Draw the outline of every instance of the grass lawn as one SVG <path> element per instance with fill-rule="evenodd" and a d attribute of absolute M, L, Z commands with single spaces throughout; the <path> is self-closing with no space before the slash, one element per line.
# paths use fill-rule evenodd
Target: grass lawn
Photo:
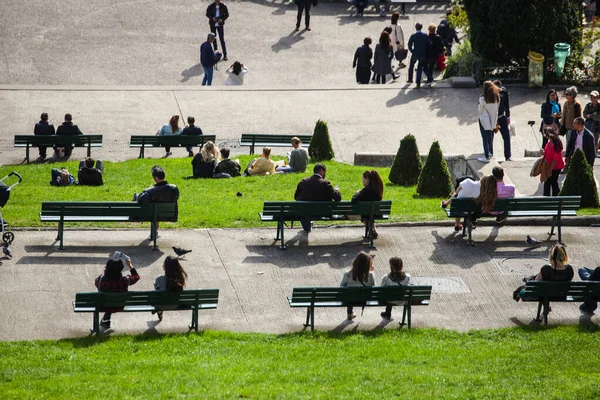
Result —
<path fill-rule="evenodd" d="M 153 336 L 123 336 L 50 341 L 0 343 L 0 391 L 3 399 L 156 398 L 280 398 L 284 399 L 303 398 L 378 399 L 396 398 L 517 399 L 591 399 L 600 397 L 600 358 L 597 348 L 600 332 L 580 327 L 558 327 L 554 328 L 517 328 L 459 333 L 434 329 L 394 330 L 350 334 L 308 333 L 286 335 L 244 334 L 208 331 L 200 334 Z"/>
<path fill-rule="evenodd" d="M 180 188 L 179 219 L 178 223 L 163 223 L 160 227 L 195 228 L 248 227 L 269 226 L 259 221 L 258 212 L 262 211 L 263 202 L 267 200 L 293 200 L 296 186 L 300 179 L 311 174 L 313 165 L 309 165 L 309 172 L 302 174 L 281 174 L 270 176 L 227 179 L 183 179 L 191 175 L 191 158 L 171 158 L 167 159 L 139 159 L 116 163 L 105 162 L 104 187 L 54 187 L 49 184 L 51 168 L 64 166 L 76 176 L 78 160 L 55 164 L 38 164 L 0 167 L 0 178 L 12 171 L 22 174 L 23 182 L 12 190 L 10 200 L 3 210 L 4 217 L 15 227 L 55 226 L 57 224 L 43 224 L 38 220 L 42 201 L 131 201 L 134 192 L 139 193 L 153 183 L 150 172 L 152 166 L 158 164 L 164 168 L 169 182 L 175 184 Z M 439 207 L 440 199 L 420 198 L 415 192 L 415 187 L 402 187 L 388 184 L 389 168 L 377 168 L 385 183 L 384 199 L 393 200 L 392 221 L 415 221 L 447 219 Z M 367 168 L 329 161 L 327 179 L 339 186 L 343 199 L 350 200 L 353 194 L 362 187 L 361 176 Z M 123 223 L 103 224 L 95 223 L 91 226 L 126 227 Z M 241 165 L 246 166 L 253 156 L 240 156 Z M 235 196 L 240 191 L 244 196 Z M 133 223 L 128 226 L 141 226 Z"/>

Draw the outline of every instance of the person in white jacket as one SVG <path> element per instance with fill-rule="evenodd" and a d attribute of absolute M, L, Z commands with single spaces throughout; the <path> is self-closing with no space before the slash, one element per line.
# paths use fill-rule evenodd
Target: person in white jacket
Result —
<path fill-rule="evenodd" d="M 398 12 L 393 12 L 391 19 L 391 30 L 392 28 L 391 36 L 390 34 L 393 47 L 394 55 L 396 55 L 396 51 L 400 49 L 405 49 L 405 41 L 403 31 L 398 22 L 400 15 Z M 397 68 L 398 69 L 406 67 L 402 60 L 396 60 L 400 63 Z"/>
<path fill-rule="evenodd" d="M 493 142 L 494 134 L 497 130 L 498 109 L 500 100 L 499 88 L 490 81 L 485 81 L 483 85 L 483 94 L 480 96 L 478 108 L 479 112 L 479 126 L 482 137 L 485 159 L 488 160 L 493 156 Z"/>
<path fill-rule="evenodd" d="M 244 80 L 245 74 L 249 71 L 244 65 L 237 61 L 235 61 L 227 71 L 228 77 L 225 82 L 225 85 L 244 85 Z"/>
<path fill-rule="evenodd" d="M 389 259 L 390 269 L 390 273 L 382 278 L 381 285 L 383 287 L 392 286 L 409 285 L 410 275 L 403 271 L 403 260 L 399 257 L 393 257 Z M 394 305 L 404 305 L 404 301 L 397 302 L 391 303 L 387 305 L 385 311 L 380 314 L 382 318 L 387 319 L 391 319 L 391 312 Z"/>

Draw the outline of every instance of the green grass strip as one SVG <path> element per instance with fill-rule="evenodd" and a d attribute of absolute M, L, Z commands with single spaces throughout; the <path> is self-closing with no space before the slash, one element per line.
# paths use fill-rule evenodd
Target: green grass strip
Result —
<path fill-rule="evenodd" d="M 438 399 L 592 399 L 600 397 L 600 357 L 597 350 L 600 334 L 597 329 L 573 326 L 550 328 L 517 328 L 460 333 L 434 329 L 394 330 L 340 334 L 329 333 L 276 335 L 206 331 L 199 334 L 177 334 L 150 336 L 118 336 L 107 338 L 89 338 L 55 341 L 15 342 L 0 343 L 0 389 L 3 399 L 179 398 L 183 397 L 224 399 L 241 398 L 264 399 L 381 399 L 385 398 Z"/>

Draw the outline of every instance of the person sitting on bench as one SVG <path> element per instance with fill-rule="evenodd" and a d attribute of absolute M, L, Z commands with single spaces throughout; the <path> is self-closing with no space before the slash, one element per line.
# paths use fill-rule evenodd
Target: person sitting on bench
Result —
<path fill-rule="evenodd" d="M 170 184 L 165 180 L 166 175 L 164 170 L 159 166 L 154 166 L 152 169 L 152 177 L 155 183 L 154 186 L 145 190 L 139 194 L 134 194 L 134 200 L 141 204 L 154 203 L 175 203 L 175 216 L 165 220 L 177 223 L 178 217 L 178 206 L 179 190 L 176 185 Z M 156 228 L 158 232 L 160 223 L 157 221 Z M 151 236 L 149 240 L 156 239 Z"/>
<path fill-rule="evenodd" d="M 56 133 L 57 136 L 71 136 L 82 135 L 82 133 L 78 127 L 78 126 L 73 124 L 72 119 L 72 115 L 68 112 L 64 117 L 64 122 L 57 128 Z M 68 143 L 63 144 L 57 144 L 57 150 L 60 148 L 64 148 L 64 157 L 70 157 L 72 152 L 73 148 L 72 144 Z"/>
<path fill-rule="evenodd" d="M 88 157 L 84 160 L 80 161 L 78 175 L 79 185 L 95 186 L 99 186 L 103 185 L 103 163 L 100 159 L 95 161 L 92 157 Z"/>

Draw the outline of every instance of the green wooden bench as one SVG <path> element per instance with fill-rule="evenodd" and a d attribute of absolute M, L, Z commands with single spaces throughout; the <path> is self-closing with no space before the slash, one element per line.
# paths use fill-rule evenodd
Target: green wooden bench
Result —
<path fill-rule="evenodd" d="M 291 147 L 291 139 L 294 137 L 298 137 L 301 141 L 303 145 L 308 146 L 312 139 L 312 135 L 279 135 L 257 134 L 242 134 L 240 142 L 240 146 L 245 147 L 250 147 L 250 154 L 255 154 L 255 147 Z"/>
<path fill-rule="evenodd" d="M 557 227 L 558 235 L 558 241 L 562 243 L 561 228 L 561 221 L 563 216 L 575 216 L 578 209 L 580 208 L 581 196 L 563 196 L 556 197 L 535 196 L 531 197 L 518 197 L 506 199 L 497 199 L 495 203 L 493 211 L 499 211 L 507 213 L 509 218 L 522 217 L 552 217 L 552 223 L 549 235 L 554 235 L 554 228 Z M 473 244 L 472 239 L 472 226 L 471 221 L 474 213 L 480 213 L 480 208 L 473 198 L 453 198 L 449 208 L 445 210 L 448 217 L 457 217 L 464 218 L 463 229 L 462 236 L 468 235 L 469 244 Z M 485 215 L 481 217 L 497 217 L 494 215 Z"/>
<path fill-rule="evenodd" d="M 528 281 L 525 286 L 521 299 L 523 302 L 538 302 L 538 307 L 536 320 L 541 321 L 543 315 L 543 321 L 546 326 L 548 322 L 548 315 L 550 311 L 550 302 L 572 302 L 583 303 L 584 301 L 593 300 L 600 301 L 600 282 L 596 281 L 582 281 L 560 282 L 536 281 Z"/>
<path fill-rule="evenodd" d="M 172 219 L 175 215 L 175 203 L 162 203 L 140 204 L 136 202 L 42 202 L 42 209 L 40 213 L 40 218 L 41 222 L 58 222 L 58 235 L 56 239 L 60 242 L 59 249 L 63 250 L 64 222 L 114 222 L 147 221 L 151 222 L 151 231 L 150 236 L 153 241 L 153 250 L 157 250 L 157 222 Z"/>
<path fill-rule="evenodd" d="M 411 326 L 411 314 L 412 306 L 421 306 L 428 305 L 431 297 L 432 286 L 412 286 L 367 287 L 298 287 L 293 289 L 292 296 L 287 296 L 291 308 L 306 307 L 307 311 L 305 327 L 311 326 L 311 331 L 314 331 L 314 309 L 318 307 L 345 307 L 350 306 L 363 307 L 371 307 L 375 306 L 384 307 L 391 303 L 404 302 L 401 326 L 407 323 L 410 330 Z"/>
<path fill-rule="evenodd" d="M 75 313 L 93 313 L 93 332 L 99 333 L 100 312 L 113 308 L 123 308 L 122 312 L 139 312 L 192 310 L 192 321 L 188 329 L 198 331 L 198 310 L 213 309 L 217 308 L 219 289 L 201 289 L 197 290 L 186 290 L 178 293 L 155 291 L 133 291 L 116 293 L 104 292 L 76 293 L 76 298 L 72 305 Z"/>
<path fill-rule="evenodd" d="M 202 147 L 206 142 L 210 141 L 215 142 L 216 138 L 215 135 L 171 135 L 167 136 L 145 135 L 134 135 L 130 137 L 129 147 L 139 147 L 140 149 L 139 158 L 144 158 L 144 151 L 146 147 L 163 147 L 167 146 L 172 147 L 196 147 L 194 146 Z"/>
<path fill-rule="evenodd" d="M 26 155 L 25 159 L 29 164 L 29 155 L 31 147 L 51 147 L 59 145 L 71 145 L 74 147 L 87 147 L 87 156 L 91 157 L 91 147 L 102 147 L 103 135 L 77 135 L 69 136 L 47 135 L 15 135 L 14 140 L 14 147 L 26 147 Z"/>
<path fill-rule="evenodd" d="M 264 202 L 263 210 L 259 215 L 262 222 L 277 222 L 277 234 L 275 240 L 277 241 L 281 240 L 280 249 L 286 249 L 284 238 L 284 228 L 289 220 L 293 228 L 293 221 L 299 221 L 303 219 L 310 219 L 314 221 L 337 220 L 347 220 L 349 216 L 367 216 L 368 223 L 365 228 L 365 236 L 369 241 L 369 247 L 374 247 L 373 242 L 373 226 L 375 220 L 387 220 L 391 211 L 392 201 L 385 200 L 381 201 L 350 203 L 350 201 L 330 202 L 291 201 L 277 202 Z"/>

